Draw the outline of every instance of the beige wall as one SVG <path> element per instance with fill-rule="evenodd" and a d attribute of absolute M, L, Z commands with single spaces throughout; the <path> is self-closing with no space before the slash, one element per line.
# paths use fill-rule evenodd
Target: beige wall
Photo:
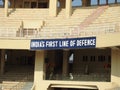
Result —
<path fill-rule="evenodd" d="M 30 49 L 30 40 L 26 40 L 14 39 L 0 39 L 0 48 L 3 49 Z"/>
<path fill-rule="evenodd" d="M 111 80 L 111 81 L 119 85 L 120 87 L 120 49 L 112 49 L 112 64 L 111 77 L 112 75 Z"/>
<path fill-rule="evenodd" d="M 120 46 L 120 42 L 119 38 L 120 36 L 120 32 L 116 32 L 116 33 L 102 34 L 101 34 L 97 36 L 96 37 L 96 48 L 107 47 L 109 47 Z"/>
<path fill-rule="evenodd" d="M 120 37 L 120 33 L 119 32 L 117 33 L 104 34 L 103 36 L 103 34 L 96 36 L 96 48 L 112 47 L 116 46 L 120 46 L 120 42 L 119 37 Z M 29 40 L 20 38 L 16 39 L 15 38 L 13 39 L 0 39 L 0 48 L 3 49 L 30 49 L 30 40 L 28 39 Z"/>

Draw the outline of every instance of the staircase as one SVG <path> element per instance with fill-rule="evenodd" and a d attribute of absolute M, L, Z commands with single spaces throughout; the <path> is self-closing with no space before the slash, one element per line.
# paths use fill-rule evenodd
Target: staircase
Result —
<path fill-rule="evenodd" d="M 22 87 L 24 83 L 22 82 L 18 82 L 8 81 L 4 81 L 3 83 L 2 81 L 1 88 L 0 90 L 20 90 Z"/>
<path fill-rule="evenodd" d="M 17 32 L 20 28 L 21 26 L 21 22 L 16 20 L 15 20 L 1 19 L 0 24 L 0 37 L 16 37 L 17 36 Z"/>
<path fill-rule="evenodd" d="M 12 11 L 10 8 L 9 12 L 11 12 L 9 15 L 9 19 L 22 20 L 42 20 L 48 16 L 49 15 L 48 11 L 50 10 L 48 9 L 27 9 L 23 8 L 25 9 L 16 9 Z"/>
<path fill-rule="evenodd" d="M 63 38 L 74 37 L 78 37 L 82 36 L 82 33 L 91 33 L 90 35 L 93 35 L 93 32 L 96 30 L 101 30 L 102 27 L 104 29 L 102 29 L 103 31 L 101 32 L 106 32 L 106 28 L 109 26 L 111 26 L 107 31 L 113 32 L 116 27 L 115 28 L 115 24 L 112 25 L 111 23 L 115 23 L 120 21 L 120 17 L 119 19 L 120 13 L 120 6 L 113 6 L 115 7 L 107 6 L 99 6 L 101 7 L 93 6 L 90 7 L 87 7 L 73 8 L 73 12 L 71 17 L 67 18 L 65 16 L 65 9 L 61 9 L 59 12 L 57 17 L 50 17 L 48 11 L 50 10 L 46 9 L 14 9 L 16 10 L 9 9 L 9 16 L 6 20 L 6 18 L 4 18 L 4 14 L 0 14 L 0 18 L 2 17 L 1 21 L 0 22 L 0 37 L 16 37 L 20 33 L 21 23 L 22 21 L 23 28 L 26 28 L 28 29 L 26 30 L 23 29 L 23 37 L 25 37 L 28 35 L 29 39 L 30 37 L 32 38 L 34 37 L 43 39 L 48 38 Z M 24 23 L 27 22 L 25 21 L 31 22 L 34 20 L 34 22 L 39 22 L 36 29 L 35 23 L 34 27 L 30 28 L 33 24 L 34 23 L 30 23 L 25 27 Z M 4 12 L 4 9 L 0 9 L 1 12 Z M 30 30 L 28 27 L 29 24 Z M 85 36 L 88 34 L 84 34 Z M 98 27 L 100 28 L 97 28 Z"/>
<path fill-rule="evenodd" d="M 101 15 L 96 19 L 88 26 L 86 28 L 85 27 L 83 31 L 79 31 L 82 33 L 83 32 L 85 36 L 85 32 L 86 33 L 88 33 L 86 35 L 90 35 L 94 36 L 95 35 L 99 35 L 109 33 L 116 33 L 120 31 L 120 23 L 119 25 L 120 20 L 119 15 L 120 17 L 120 6 L 109 6 L 109 8 Z"/>
<path fill-rule="evenodd" d="M 27 66 L 12 65 L 7 65 L 6 67 L 7 73 L 6 71 L 4 75 L 0 75 L 0 88 L 5 88 L 2 90 L 22 90 L 20 89 L 27 90 L 31 90 L 29 89 L 23 89 L 23 86 L 25 88 L 26 87 L 30 87 L 31 89 L 34 75 L 33 72 L 33 68 L 34 67 L 30 66 L 25 65 Z"/>
<path fill-rule="evenodd" d="M 26 82 L 26 83 L 21 90 L 31 90 L 32 86 L 33 86 L 33 82 Z"/>
<path fill-rule="evenodd" d="M 0 19 L 4 18 L 5 17 L 4 10 L 3 8 L 0 8 Z"/>
<path fill-rule="evenodd" d="M 103 14 L 94 21 L 93 20 L 93 24 L 95 24 L 99 23 L 97 24 L 102 23 L 106 23 L 119 22 L 120 20 L 120 16 L 119 18 L 120 14 L 120 6 L 110 6 Z"/>
<path fill-rule="evenodd" d="M 99 7 L 90 15 L 81 23 L 79 28 L 81 29 L 79 30 L 82 30 L 89 25 L 102 14 L 108 7 L 109 6 L 101 6 Z"/>
<path fill-rule="evenodd" d="M 65 18 L 65 10 L 63 9 L 61 10 L 58 16 L 53 18 L 52 16 L 51 18 L 49 17 L 45 19 L 45 23 L 44 27 L 40 30 L 39 35 L 40 37 L 45 38 L 59 38 L 68 37 L 70 33 L 69 28 L 72 27 L 77 27 L 81 22 L 85 20 L 85 18 L 89 16 L 95 9 L 96 11 L 96 7 L 91 7 L 87 8 L 75 8 L 73 9 L 73 13 L 71 17 L 69 18 Z"/>

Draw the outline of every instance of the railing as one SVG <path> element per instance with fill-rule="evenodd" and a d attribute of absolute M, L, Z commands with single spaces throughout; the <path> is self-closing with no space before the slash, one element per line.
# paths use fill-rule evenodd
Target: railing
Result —
<path fill-rule="evenodd" d="M 35 90 L 35 85 L 34 83 L 31 89 L 31 90 Z"/>
<path fill-rule="evenodd" d="M 12 77 L 15 77 L 16 79 L 15 83 L 14 81 L 10 81 L 13 82 L 13 84 L 10 83 L 8 80 L 8 84 L 7 83 L 4 83 L 0 85 L 0 90 L 19 90 L 24 87 L 23 87 L 26 84 L 26 81 L 28 82 L 28 81 L 32 81 L 33 82 L 33 73 L 32 72 L 29 72 L 22 75 L 21 77 L 24 76 L 24 78 L 22 78 L 21 80 L 18 80 L 19 77 L 17 77 L 17 75 L 20 75 L 20 73 L 14 75 L 16 75 L 16 77 L 15 76 L 12 76 Z M 11 77 L 11 76 L 10 76 Z M 14 80 L 15 80 L 15 79 Z M 5 82 L 6 82 L 6 81 Z M 17 82 L 16 82 L 17 81 Z"/>
<path fill-rule="evenodd" d="M 9 89 L 11 90 L 20 90 L 25 84 L 25 82 L 20 82 L 14 86 Z"/>
<path fill-rule="evenodd" d="M 78 36 L 76 37 L 85 36 L 94 36 L 104 34 L 112 33 L 116 32 L 120 32 L 119 27 L 120 29 L 120 25 L 117 23 L 118 24 L 114 23 L 109 23 L 108 25 L 106 24 L 107 25 L 102 24 L 98 24 L 98 26 L 89 27 L 86 29 L 82 30 L 81 31 L 79 27 L 74 28 L 72 27 L 68 28 L 70 29 L 70 35 L 73 36 Z"/>
<path fill-rule="evenodd" d="M 17 22 L 18 25 L 14 27 L 11 27 L 11 25 L 6 26 L 2 27 L 0 27 L 0 37 L 17 37 L 18 35 L 18 31 L 21 31 L 22 27 L 22 22 Z M 20 35 L 19 34 L 19 36 L 20 36 Z"/>
<path fill-rule="evenodd" d="M 17 86 L 18 84 L 20 83 L 16 82 L 8 82 L 10 81 L 6 82 L 6 80 L 2 85 L 1 83 L 0 90 L 1 90 L 18 90 L 18 88 L 16 87 L 16 89 L 15 88 L 13 89 L 13 87 Z"/>
<path fill-rule="evenodd" d="M 102 6 L 100 7 L 99 7 L 89 16 L 80 24 L 79 28 L 82 29 L 83 29 L 90 24 L 98 17 L 109 7 L 107 6 Z"/>
<path fill-rule="evenodd" d="M 120 31 L 115 29 L 118 28 L 114 25 L 115 26 L 111 25 L 113 26 L 106 26 L 92 27 L 87 30 L 79 30 L 79 28 L 76 28 L 76 29 L 72 27 L 70 28 L 69 29 L 69 33 L 68 31 L 67 35 L 63 33 L 63 34 L 60 32 L 55 32 L 57 33 L 51 32 L 48 34 L 51 35 L 51 38 L 55 36 L 53 35 L 56 35 L 60 37 L 66 38 L 67 37 L 75 36 L 75 37 L 90 36 L 94 36 L 98 35 L 111 33 L 118 32 Z M 0 31 L 1 33 L 0 32 L 0 37 L 17 37 L 32 38 L 43 38 L 38 34 L 42 33 L 40 34 L 46 34 L 39 31 L 38 33 L 36 29 L 34 29 L 31 31 L 28 30 L 28 29 L 24 31 L 20 29 L 16 28 L 7 28 L 7 29 L 3 31 L 4 30 Z M 18 30 L 19 30 L 19 32 L 15 31 Z"/>
<path fill-rule="evenodd" d="M 110 74 L 106 73 L 97 73 L 83 74 L 85 73 L 81 74 L 83 73 L 79 74 L 80 73 L 76 74 L 72 74 L 72 73 L 68 75 L 58 74 L 53 75 L 49 75 L 48 79 L 45 80 L 61 80 L 74 81 L 92 81 L 105 82 L 110 82 Z"/>
<path fill-rule="evenodd" d="M 96 24 L 92 26 L 90 26 L 84 29 L 85 30 L 80 30 L 80 28 L 78 27 L 68 27 L 68 29 L 64 30 L 66 32 L 59 32 L 61 31 L 56 32 L 58 31 L 53 32 L 49 32 L 49 36 L 46 36 L 46 38 L 50 36 L 50 38 L 58 36 L 58 37 L 63 38 L 68 38 L 73 36 L 76 37 L 90 36 L 94 36 L 98 35 L 111 33 L 120 32 L 120 25 L 117 21 L 116 23 L 108 23 L 100 24 Z M 16 38 L 14 37 L 18 37 L 22 38 L 20 37 L 28 38 L 45 38 L 44 35 L 43 36 L 43 37 L 40 35 L 44 34 L 47 34 L 44 32 L 40 32 L 42 31 L 36 29 L 28 30 L 30 29 L 23 30 L 25 29 L 21 26 L 23 25 L 20 25 L 20 28 L 15 28 L 11 27 L 7 28 L 7 27 L 2 28 L 1 26 L 0 31 L 0 37 L 7 38 L 5 37 L 9 38 L 12 37 Z"/>
<path fill-rule="evenodd" d="M 6 27 L 2 28 L 1 26 L 0 31 L 0 37 L 16 37 L 18 28 L 9 27 L 9 28 Z"/>

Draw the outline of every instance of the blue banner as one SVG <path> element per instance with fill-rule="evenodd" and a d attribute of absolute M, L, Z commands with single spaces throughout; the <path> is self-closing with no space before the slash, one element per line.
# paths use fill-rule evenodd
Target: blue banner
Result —
<path fill-rule="evenodd" d="M 96 46 L 96 37 L 87 37 L 83 38 L 73 38 L 69 39 L 71 38 L 67 39 L 32 39 L 30 45 L 30 49 L 33 50 L 43 50 L 58 49 L 70 49 L 85 48 L 95 48 Z"/>

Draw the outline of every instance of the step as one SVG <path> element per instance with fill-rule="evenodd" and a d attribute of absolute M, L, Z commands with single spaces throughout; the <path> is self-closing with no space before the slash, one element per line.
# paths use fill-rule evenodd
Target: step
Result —
<path fill-rule="evenodd" d="M 21 90 L 31 90 L 32 86 L 33 86 L 33 82 L 26 82 L 26 83 Z"/>

